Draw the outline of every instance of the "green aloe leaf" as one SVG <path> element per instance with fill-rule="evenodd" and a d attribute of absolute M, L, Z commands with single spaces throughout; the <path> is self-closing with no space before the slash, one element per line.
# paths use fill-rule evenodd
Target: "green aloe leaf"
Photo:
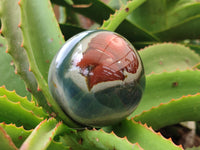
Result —
<path fill-rule="evenodd" d="M 176 0 L 172 1 L 166 0 L 148 0 L 146 3 L 137 9 L 129 16 L 129 20 L 140 27 L 145 29 L 152 34 L 159 38 L 160 40 L 165 41 L 167 40 L 174 41 L 191 38 L 195 39 L 196 37 L 197 39 L 200 32 L 199 28 L 200 22 L 200 15 L 199 6 L 200 6 L 199 2 L 192 0 L 184 1 L 186 0 Z"/>
<path fill-rule="evenodd" d="M 182 97 L 183 95 L 187 96 L 185 95 L 191 94 L 191 95 L 195 94 L 199 92 L 200 82 L 200 71 L 198 70 L 187 70 L 183 71 L 165 72 L 158 74 L 151 74 L 147 76 L 146 77 L 146 88 L 144 94 L 140 103 L 136 110 L 128 117 L 130 118 L 135 117 L 133 116 L 138 115 L 144 111 L 151 109 L 153 106 L 157 106 L 161 103 L 166 103 L 172 99 L 176 99 Z"/>
<path fill-rule="evenodd" d="M 145 70 L 145 74 L 147 74 L 147 75 L 153 72 L 156 73 L 160 73 L 164 71 L 175 71 L 176 69 L 183 70 L 188 69 L 186 68 L 191 68 L 195 65 L 200 62 L 200 56 L 191 50 L 191 49 L 179 44 L 171 43 L 165 43 L 161 44 L 158 44 L 147 47 L 139 51 L 139 53 L 143 61 L 144 66 Z"/>
<path fill-rule="evenodd" d="M 15 103 L 15 102 L 10 101 L 6 96 L 0 96 L 0 122 L 11 123 L 13 123 L 17 125 L 18 126 L 22 126 L 22 125 L 27 129 L 31 129 L 38 125 L 43 119 L 43 118 L 36 116 L 33 112 L 29 111 L 24 108 L 23 107 L 20 103 L 20 102 Z"/>
<path fill-rule="evenodd" d="M 2 127 L 10 137 L 15 145 L 16 145 L 17 148 L 19 148 L 28 136 L 31 134 L 32 130 L 26 130 L 22 127 L 17 127 L 13 124 L 10 124 L 0 123 L 0 127 Z"/>
<path fill-rule="evenodd" d="M 12 60 L 11 56 L 7 53 L 6 52 L 6 43 L 5 39 L 1 36 L 0 37 L 0 70 L 0 78 L 1 76 L 0 82 L 0 86 L 1 86 L 5 85 L 9 90 L 13 90 L 15 89 L 18 94 L 24 96 L 29 96 L 30 99 L 30 95 L 28 91 L 26 90 L 25 85 L 22 79 L 20 79 L 20 77 L 15 74 L 15 70 L 14 66 L 10 65 L 12 64 Z"/>
<path fill-rule="evenodd" d="M 32 1 L 26 0 L 20 0 L 19 3 L 21 10 L 21 27 L 23 35 L 23 43 L 22 45 L 26 50 L 29 60 L 30 65 L 30 69 L 34 74 L 38 83 L 38 91 L 42 91 L 45 97 L 47 102 L 42 101 L 41 105 L 47 109 L 51 115 L 61 119 L 69 125 L 75 127 L 77 126 L 71 119 L 67 117 L 55 101 L 51 95 L 49 91 L 47 80 L 48 75 L 48 71 L 50 63 L 56 53 L 61 47 L 64 43 L 64 39 L 58 26 L 50 1 L 44 1 L 36 0 Z"/>
<path fill-rule="evenodd" d="M 9 91 L 4 87 L 0 87 L 0 96 L 2 96 L 6 95 L 7 98 L 11 101 L 17 103 L 17 102 L 21 104 L 21 106 L 29 111 L 30 111 L 34 114 L 40 117 L 47 117 L 48 115 L 43 111 L 42 107 L 39 107 L 35 106 L 35 102 L 31 101 L 27 101 L 29 100 L 25 97 L 22 97 L 18 95 L 17 95 L 15 91 Z"/>
<path fill-rule="evenodd" d="M 58 142 L 52 141 L 47 149 L 48 150 L 70 150 L 69 146 L 64 145 L 62 142 Z"/>
<path fill-rule="evenodd" d="M 109 15 L 114 14 L 115 11 L 110 7 L 106 5 L 106 4 L 99 0 L 74 0 L 74 5 L 70 5 L 64 2 L 64 0 L 58 0 L 60 1 L 55 0 L 51 0 L 52 2 L 66 7 L 66 9 L 69 9 L 82 14 L 100 24 L 102 24 L 104 20 L 106 20 L 111 16 Z M 117 32 L 124 36 L 131 41 L 154 41 L 158 39 L 153 35 L 148 32 L 144 29 L 134 24 L 127 20 L 124 20 L 119 26 L 116 31 Z M 85 7 L 81 7 L 81 5 L 85 5 Z"/>
<path fill-rule="evenodd" d="M 112 150 L 114 149 L 119 150 L 124 150 L 124 149 L 128 150 L 132 149 L 136 150 L 140 150 L 142 149 L 139 145 L 138 143 L 134 144 L 130 143 L 127 139 L 126 137 L 122 138 L 120 138 L 113 133 L 107 133 L 102 130 L 103 129 L 99 130 L 92 129 L 94 130 L 87 130 L 86 128 L 86 130 L 75 132 L 70 132 L 61 137 L 61 141 L 65 144 L 69 145 L 71 149 L 87 150 L 91 148 L 91 144 L 93 150 L 107 149 Z"/>
<path fill-rule="evenodd" d="M 56 135 L 60 134 L 64 131 L 72 130 L 73 129 L 69 129 L 66 125 L 65 127 L 60 121 L 59 123 L 53 118 L 48 119 L 50 120 L 45 120 L 40 123 L 33 131 L 23 144 L 21 147 L 21 149 L 36 150 L 46 150 L 49 146 L 53 140 Z"/>
<path fill-rule="evenodd" d="M 139 144 L 143 149 L 154 150 L 159 150 L 163 149 L 170 150 L 181 150 L 182 148 L 181 146 L 177 146 L 170 140 L 172 139 L 165 139 L 160 133 L 156 133 L 152 128 L 147 127 L 147 125 L 143 125 L 132 120 L 123 120 L 119 125 L 113 126 L 113 130 L 115 133 L 117 135 L 121 137 L 127 136 L 127 138 L 130 142 L 135 143 L 139 143 Z"/>
<path fill-rule="evenodd" d="M 147 123 L 150 127 L 151 125 L 154 129 L 158 129 L 163 127 L 166 126 L 179 123 L 179 122 L 188 121 L 200 121 L 200 106 L 199 102 L 200 98 L 200 94 L 199 93 L 195 95 L 184 96 L 178 99 L 173 99 L 169 102 L 164 104 L 162 104 L 149 110 L 150 111 L 146 111 L 139 115 L 133 118 L 135 119 L 133 120 L 140 121 L 143 123 Z"/>
<path fill-rule="evenodd" d="M 147 0 L 136 0 L 132 1 L 126 2 L 128 3 L 119 9 L 121 10 L 116 11 L 115 14 L 111 15 L 109 19 L 103 22 L 102 26 L 98 29 L 103 29 L 113 31 L 115 31 L 118 27 L 126 18 L 132 11 L 136 9 L 146 1 Z"/>
<path fill-rule="evenodd" d="M 8 0 L 10 1 L 4 0 L 0 0 L 0 15 L 2 23 L 2 27 L 1 30 L 7 42 L 7 51 L 12 57 L 14 64 L 15 64 L 15 73 L 20 75 L 24 81 L 25 81 L 27 90 L 31 92 L 36 98 L 42 101 L 45 100 L 44 95 L 43 97 L 42 93 L 37 90 L 37 82 L 32 72 L 29 71 L 29 65 L 28 58 L 26 52 L 22 46 L 21 48 L 22 41 L 23 39 L 21 31 L 19 27 L 18 27 L 20 23 L 21 19 L 21 12 L 17 0 Z M 18 93 L 19 89 L 21 91 L 25 91 L 25 88 L 24 90 L 20 87 L 24 87 L 24 83 L 20 82 L 17 82 L 17 86 L 13 82 L 13 86 L 15 85 L 15 88 Z M 15 76 L 13 75 L 6 79 L 7 83 L 15 79 L 18 81 Z M 11 67 L 7 65 L 11 63 L 6 61 L 2 62 L 3 66 L 7 68 Z M 5 60 L 8 56 L 3 53 L 0 55 L 4 58 L 0 59 L 1 60 Z M 5 76 L 10 72 L 14 72 L 10 70 L 4 71 Z M 13 90 L 8 87 L 6 86 L 8 89 Z M 23 96 L 25 95 L 23 94 L 19 93 Z"/>
<path fill-rule="evenodd" d="M 0 126 L 0 145 L 1 149 L 6 150 L 17 150 L 16 146 L 14 144 L 9 136 L 4 129 Z"/>
<path fill-rule="evenodd" d="M 19 4 L 20 4 L 22 21 L 21 26 L 23 32 L 24 42 L 23 40 L 23 45 L 26 49 L 27 51 L 31 51 L 36 64 L 38 68 L 42 75 L 43 79 L 47 81 L 49 68 L 50 63 L 57 52 L 62 46 L 64 43 L 64 39 L 60 30 L 57 22 L 50 2 L 48 1 L 36 1 L 32 2 L 27 0 L 21 0 Z M 28 61 L 34 61 L 32 60 L 28 59 L 30 60 Z"/>

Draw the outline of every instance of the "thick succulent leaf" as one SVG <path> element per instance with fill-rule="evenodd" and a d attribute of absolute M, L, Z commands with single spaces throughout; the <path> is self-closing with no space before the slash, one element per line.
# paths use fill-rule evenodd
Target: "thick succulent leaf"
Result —
<path fill-rule="evenodd" d="M 143 61 L 144 66 L 145 70 L 145 74 L 147 74 L 147 75 L 153 72 L 156 73 L 160 73 L 164 71 L 174 71 L 177 69 L 184 70 L 188 68 L 192 68 L 195 65 L 200 62 L 200 58 L 199 55 L 194 52 L 190 49 L 184 46 L 179 44 L 168 43 L 164 43 L 162 44 L 158 44 L 144 48 L 144 49 L 139 51 L 139 53 Z"/>
<path fill-rule="evenodd" d="M 179 99 L 176 100 L 174 99 L 169 102 L 165 104 L 162 104 L 149 110 L 149 111 L 144 112 L 138 116 L 134 117 L 134 120 L 139 121 L 140 121 L 143 123 L 147 123 L 147 125 L 151 126 L 155 129 L 158 129 L 163 127 L 166 126 L 179 123 L 179 122 L 188 121 L 200 121 L 200 105 L 199 103 L 200 99 L 200 95 L 198 92 L 198 94 L 191 96 L 192 95 L 186 96 L 184 96 Z"/>
<path fill-rule="evenodd" d="M 18 27 L 20 23 L 21 13 L 18 3 L 18 0 L 8 0 L 10 1 L 4 0 L 0 0 L 0 15 L 2 22 L 2 28 L 1 30 L 6 40 L 8 45 L 7 50 L 8 53 L 12 56 L 15 67 L 15 73 L 19 74 L 22 78 L 25 81 L 27 90 L 31 92 L 37 99 L 42 100 L 40 101 L 45 100 L 45 99 L 41 92 L 37 91 L 37 83 L 35 78 L 32 72 L 29 71 L 29 65 L 28 58 L 26 52 L 22 46 L 21 48 L 22 41 L 23 39 L 21 31 L 19 27 Z M 19 82 L 12 85 L 15 86 L 16 91 L 22 90 L 23 91 L 21 88 L 25 84 Z M 14 75 L 11 75 L 13 76 L 7 78 L 6 82 L 8 83 L 12 81 L 13 80 L 18 81 Z M 3 66 L 7 68 L 11 68 L 6 64 L 10 64 L 6 60 L 5 62 L 0 64 L 4 64 Z M 1 60 L 7 59 L 4 53 L 0 55 L 0 56 L 4 57 Z M 6 75 L 10 72 L 14 72 L 14 71 L 9 71 L 3 73 Z M 8 87 L 6 86 L 8 89 L 13 90 Z M 23 96 L 25 95 L 20 94 Z"/>
<path fill-rule="evenodd" d="M 38 125 L 43 119 L 43 118 L 37 116 L 30 111 L 27 110 L 23 108 L 23 107 L 20 103 L 20 102 L 15 103 L 11 101 L 5 96 L 0 96 L 0 122 L 13 123 L 17 125 L 18 126 L 22 126 L 22 125 L 27 129 L 31 129 Z"/>
<path fill-rule="evenodd" d="M 16 146 L 14 144 L 9 136 L 4 129 L 0 126 L 0 146 L 2 150 L 17 150 Z"/>
<path fill-rule="evenodd" d="M 103 29 L 111 31 L 115 31 L 118 27 L 126 18 L 132 11 L 136 9 L 146 1 L 147 0 L 136 0 L 132 1 L 126 2 L 128 3 L 119 9 L 121 10 L 116 11 L 113 15 L 112 14 L 108 20 L 104 21 L 102 25 L 99 29 Z"/>
<path fill-rule="evenodd" d="M 15 147 L 19 148 L 21 145 L 30 134 L 31 134 L 32 130 L 26 130 L 22 127 L 17 127 L 13 124 L 10 124 L 0 123 L 0 127 L 2 127 L 10 137 L 15 145 L 17 146 Z"/>
<path fill-rule="evenodd" d="M 65 144 L 69 145 L 71 149 L 88 150 L 88 149 L 97 150 L 107 149 L 112 150 L 129 150 L 133 149 L 136 150 L 140 150 L 142 149 L 137 143 L 135 144 L 130 143 L 127 139 L 126 137 L 122 138 L 120 138 L 113 133 L 107 133 L 102 130 L 94 130 L 96 129 L 90 130 L 86 129 L 86 130 L 75 132 L 70 132 L 61 137 L 60 137 L 62 142 Z"/>
<path fill-rule="evenodd" d="M 42 1 L 38 0 L 33 2 L 28 0 L 21 0 L 20 3 L 22 15 L 22 21 L 21 26 L 23 33 L 24 39 L 23 44 L 25 48 L 32 52 L 35 62 L 41 73 L 44 79 L 47 81 L 48 76 L 48 72 L 50 63 L 57 52 L 62 46 L 64 43 L 64 39 L 60 30 L 57 22 L 51 5 L 49 1 Z M 28 61 L 32 61 L 34 60 L 30 60 Z"/>
<path fill-rule="evenodd" d="M 51 115 L 63 120 L 69 125 L 74 127 L 77 126 L 73 121 L 67 117 L 58 105 L 50 94 L 47 82 L 48 73 L 49 65 L 55 54 L 57 52 L 64 42 L 64 39 L 59 28 L 54 14 L 52 8 L 50 1 L 46 0 L 47 1 L 33 0 L 35 1 L 24 0 L 20 0 L 19 3 L 21 10 L 21 16 L 22 20 L 20 25 L 22 30 L 23 36 L 23 43 L 22 45 L 26 50 L 29 60 L 30 65 L 30 69 L 34 74 L 38 82 L 38 90 L 43 92 L 47 102 L 41 102 L 40 100 L 42 106 L 46 108 Z"/>
<path fill-rule="evenodd" d="M 48 150 L 70 150 L 69 146 L 64 145 L 62 142 L 58 142 L 52 141 L 47 149 Z"/>
<path fill-rule="evenodd" d="M 64 0 L 50 0 L 54 3 L 64 6 L 68 9 L 70 9 L 76 12 L 80 13 L 93 20 L 100 24 L 102 24 L 104 20 L 107 20 L 110 16 L 110 15 L 114 13 L 114 10 L 108 6 L 104 3 L 99 0 L 74 0 L 74 5 L 70 5 L 64 2 Z M 123 35 L 128 39 L 131 41 L 153 41 L 158 39 L 153 35 L 149 33 L 145 30 L 141 28 L 134 24 L 130 23 L 130 21 L 126 20 L 122 22 L 117 29 L 116 32 L 118 32 L 122 35 Z M 88 7 L 81 7 L 81 4 L 82 5 L 86 5 Z M 80 6 L 80 7 L 76 7 L 76 6 Z"/>
<path fill-rule="evenodd" d="M 10 65 L 12 64 L 12 60 L 11 56 L 7 53 L 6 52 L 6 43 L 5 39 L 1 36 L 0 37 L 0 70 L 0 86 L 5 85 L 9 90 L 13 90 L 16 89 L 16 92 L 20 95 L 24 96 L 28 96 L 28 94 L 30 99 L 30 95 L 28 91 L 26 90 L 25 85 L 22 79 L 20 79 L 20 77 L 15 74 L 15 70 L 14 66 Z"/>
<path fill-rule="evenodd" d="M 200 71 L 198 70 L 188 70 L 184 71 L 165 72 L 158 74 L 153 74 L 146 76 L 146 88 L 144 94 L 140 103 L 136 110 L 129 116 L 129 118 L 133 117 L 136 115 L 138 115 L 144 111 L 151 109 L 153 106 L 157 106 L 161 103 L 165 103 L 169 101 L 174 98 L 175 99 L 182 97 L 183 95 L 187 95 L 191 94 L 191 95 L 195 94 L 199 92 L 200 82 Z"/>
<path fill-rule="evenodd" d="M 190 18 L 182 23 L 179 24 L 166 30 L 155 34 L 157 37 L 163 41 L 174 41 L 183 40 L 188 38 L 193 39 L 199 38 L 200 31 L 199 27 L 200 23 L 200 15 L 196 16 L 195 16 L 191 18 Z"/>
<path fill-rule="evenodd" d="M 164 40 L 179 40 L 184 39 L 191 38 L 196 39 L 200 33 L 199 27 L 200 23 L 200 13 L 199 9 L 200 3 L 196 1 L 192 0 L 187 1 L 183 0 L 176 0 L 172 1 L 168 0 L 148 0 L 146 3 L 134 11 L 129 17 L 132 23 L 133 23 L 145 29 L 159 38 L 159 39 Z"/>
<path fill-rule="evenodd" d="M 23 144 L 20 149 L 25 150 L 46 150 L 49 146 L 53 139 L 57 134 L 61 134 L 64 131 L 71 130 L 73 129 L 69 129 L 66 125 L 65 127 L 60 121 L 59 123 L 53 118 L 48 119 L 50 120 L 45 120 L 40 123 L 33 131 Z"/>
<path fill-rule="evenodd" d="M 40 117 L 47 117 L 48 115 L 43 111 L 42 107 L 39 107 L 35 106 L 35 102 L 31 101 L 32 102 L 28 101 L 29 100 L 25 97 L 22 97 L 18 95 L 17 95 L 15 91 L 9 91 L 4 87 L 0 87 L 0 96 L 2 96 L 6 95 L 6 96 L 10 101 L 15 102 L 15 103 L 20 102 L 21 106 L 28 110 L 29 111 L 30 111 L 36 115 Z"/>
<path fill-rule="evenodd" d="M 181 150 L 182 148 L 181 146 L 177 146 L 170 140 L 172 139 L 166 139 L 159 133 L 155 133 L 152 128 L 148 128 L 147 125 L 143 125 L 132 120 L 125 120 L 115 126 L 113 126 L 113 131 L 114 129 L 115 134 L 121 137 L 127 136 L 127 138 L 130 142 L 135 143 L 139 143 L 139 144 L 143 149 L 154 150 L 159 150 L 163 149 L 170 150 Z"/>

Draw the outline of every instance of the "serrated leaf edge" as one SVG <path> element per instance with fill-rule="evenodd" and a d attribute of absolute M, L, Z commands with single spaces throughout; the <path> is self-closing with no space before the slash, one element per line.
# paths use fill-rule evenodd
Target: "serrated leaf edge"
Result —
<path fill-rule="evenodd" d="M 143 150 L 143 148 L 138 144 L 140 143 L 135 142 L 137 143 L 132 143 L 128 140 L 127 136 L 121 137 L 117 136 L 112 130 L 110 133 L 105 132 L 103 129 L 96 130 L 98 129 L 94 128 L 90 129 L 92 130 L 85 128 L 85 132 L 86 131 L 92 132 L 91 131 L 101 132 L 108 135 L 112 135 L 118 138 L 119 139 L 126 141 L 128 143 L 133 146 L 137 145 L 141 150 Z M 99 139 L 97 137 L 96 139 L 97 143 Z"/>
<path fill-rule="evenodd" d="M 20 27 L 21 27 L 22 33 L 24 38 L 23 39 L 21 46 L 25 48 L 29 60 L 30 66 L 29 70 L 34 74 L 36 79 L 38 83 L 38 91 L 42 91 L 46 99 L 46 104 L 50 104 L 48 105 L 44 105 L 49 107 L 45 108 L 48 110 L 50 115 L 53 113 L 55 114 L 55 117 L 64 121 L 69 125 L 73 127 L 79 127 L 79 125 L 78 125 L 74 122 L 68 117 L 64 113 L 60 107 L 53 98 L 49 91 L 49 88 L 47 83 L 40 71 L 36 63 L 36 61 L 34 57 L 32 48 L 26 34 L 26 29 L 25 31 L 24 23 L 23 19 L 22 19 Z M 22 12 L 23 12 L 24 7 L 23 9 L 22 3 L 25 1 L 23 0 L 19 0 L 18 5 L 19 5 Z M 21 13 L 22 15 L 23 17 L 23 13 Z M 28 41 L 25 41 L 26 40 Z"/>
<path fill-rule="evenodd" d="M 16 102 L 10 101 L 6 95 L 2 96 L 0 96 L 0 98 L 5 98 L 8 102 L 16 105 L 17 106 L 21 109 L 27 112 L 28 113 L 29 113 L 35 117 L 40 120 L 43 120 L 44 118 L 45 117 L 40 117 L 34 114 L 33 111 L 28 110 L 24 108 L 21 104 L 21 102 Z"/>
<path fill-rule="evenodd" d="M 29 101 L 27 98 L 27 96 L 23 97 L 17 94 L 15 90 L 11 91 L 8 90 L 8 88 L 7 90 L 5 86 L 1 86 L 0 89 L 3 89 L 10 94 L 15 94 L 15 96 L 19 98 L 25 100 L 23 101 L 28 101 L 25 103 L 28 103 L 33 106 L 30 106 L 34 108 L 31 110 L 27 109 L 29 108 L 24 107 L 25 104 L 21 105 L 23 108 L 29 111 L 32 111 L 36 116 L 40 117 L 47 117 L 48 116 L 43 109 L 41 106 L 36 106 L 36 105 L 35 101 L 31 100 L 33 101 Z M 38 112 L 36 115 L 34 111 L 38 111 L 36 110 L 41 111 L 42 111 L 43 115 L 42 113 L 42 116 L 40 116 L 41 114 L 39 116 Z M 15 103 L 17 101 L 14 101 L 10 99 L 6 96 L 9 100 Z M 22 103 L 19 101 L 18 101 L 18 102 Z M 44 115 L 46 114 L 46 116 Z"/>
<path fill-rule="evenodd" d="M 133 123 L 138 124 L 144 127 L 150 131 L 154 133 L 159 136 L 165 140 L 170 141 L 173 145 L 182 149 L 183 149 L 183 146 L 181 145 L 177 145 L 173 142 L 171 138 L 166 139 L 168 138 L 166 138 L 159 132 L 154 131 L 152 127 L 147 125 L 146 123 L 144 124 L 143 124 L 140 122 L 138 121 L 137 123 L 134 119 L 134 117 L 130 119 L 127 120 L 131 120 Z"/>
<path fill-rule="evenodd" d="M 14 143 L 13 143 L 11 138 L 10 137 L 3 128 L 3 127 L 0 126 L 0 130 L 3 134 L 5 138 L 9 141 L 10 146 L 14 147 L 13 148 L 13 149 L 18 150 Z"/>
<path fill-rule="evenodd" d="M 193 95 L 189 94 L 185 96 L 186 95 L 181 96 L 180 98 L 174 99 L 174 98 L 169 101 L 166 103 L 161 103 L 157 106 L 154 106 L 149 109 L 150 110 L 145 110 L 139 114 L 131 118 L 132 120 L 136 120 L 134 119 L 142 115 L 151 111 L 160 107 L 160 106 L 164 106 L 170 104 L 168 103 L 172 103 L 183 99 L 184 98 L 194 97 L 200 95 L 200 93 L 197 93 Z"/>

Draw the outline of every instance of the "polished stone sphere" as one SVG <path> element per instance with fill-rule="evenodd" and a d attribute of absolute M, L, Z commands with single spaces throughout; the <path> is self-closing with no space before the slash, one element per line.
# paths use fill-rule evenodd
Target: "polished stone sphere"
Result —
<path fill-rule="evenodd" d="M 124 119 L 134 111 L 139 103 L 143 93 L 145 85 L 145 81 L 143 65 L 139 55 L 130 42 L 118 34 L 113 32 L 101 30 L 92 30 L 79 33 L 68 40 L 63 46 L 54 58 L 50 67 L 48 80 L 50 91 L 53 97 L 67 116 L 77 123 L 83 126 L 87 126 L 98 127 L 112 125 Z"/>

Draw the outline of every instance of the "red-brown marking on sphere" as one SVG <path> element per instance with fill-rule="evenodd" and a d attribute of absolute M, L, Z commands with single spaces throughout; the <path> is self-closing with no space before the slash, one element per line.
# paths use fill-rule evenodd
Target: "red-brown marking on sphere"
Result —
<path fill-rule="evenodd" d="M 129 73 L 136 73 L 139 65 L 139 62 L 135 53 L 128 43 L 124 39 L 119 36 L 112 33 L 106 32 L 102 33 L 99 33 L 96 37 L 92 38 L 89 44 L 87 49 L 83 55 L 83 57 L 79 63 L 77 63 L 77 66 L 81 68 L 80 73 L 87 78 L 88 86 L 89 90 L 95 85 L 102 82 L 118 80 L 124 80 L 126 76 L 124 75 L 124 71 L 128 72 Z"/>

